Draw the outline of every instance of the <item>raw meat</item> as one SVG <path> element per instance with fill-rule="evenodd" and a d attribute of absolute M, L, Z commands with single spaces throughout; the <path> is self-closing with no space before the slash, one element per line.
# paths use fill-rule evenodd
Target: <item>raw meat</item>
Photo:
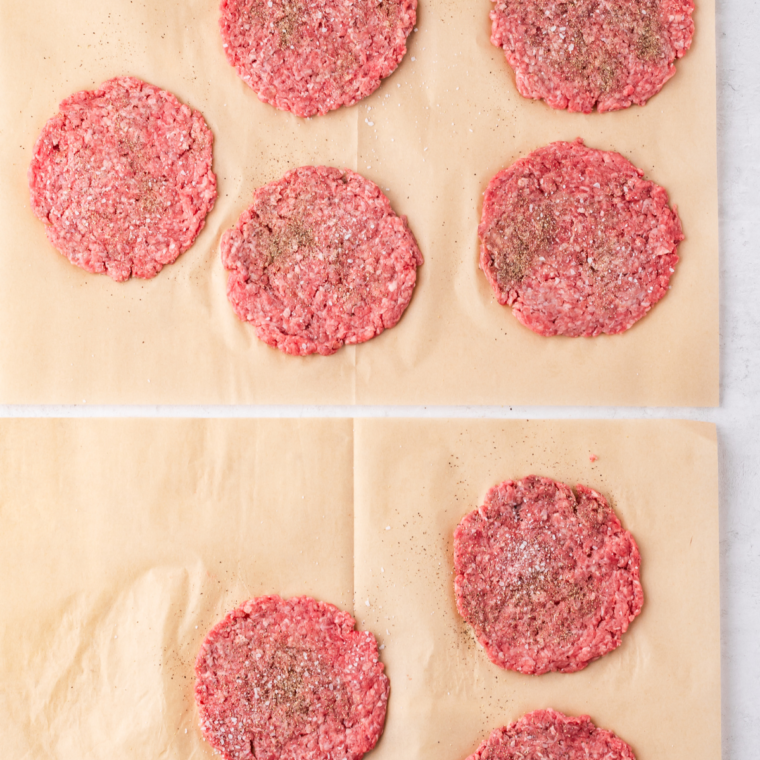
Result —
<path fill-rule="evenodd" d="M 378 646 L 372 633 L 354 631 L 355 620 L 331 605 L 304 596 L 285 600 L 275 595 L 249 600 L 214 627 L 205 639 L 196 662 L 196 696 L 202 732 L 211 745 L 227 760 L 357 760 L 374 747 L 383 729 L 390 683 L 378 658 Z"/>
<path fill-rule="evenodd" d="M 349 106 L 371 94 L 396 68 L 406 52 L 406 40 L 416 21 L 416 0 L 280 0 L 222 0 L 220 26 L 226 56 L 241 77 L 257 94 L 262 101 L 304 117 L 327 113 L 342 106 Z"/>
<path fill-rule="evenodd" d="M 530 712 L 510 726 L 494 730 L 489 737 L 468 760 L 636 760 L 631 747 L 609 730 L 596 728 L 588 716 L 573 718 L 551 709 Z"/>
<path fill-rule="evenodd" d="M 405 220 L 394 213 L 387 198 L 375 184 L 351 171 L 324 167 L 304 167 L 290 171 L 281 179 L 257 190 L 252 206 L 245 211 L 234 228 L 225 233 L 221 244 L 223 265 L 231 272 L 228 283 L 228 297 L 240 319 L 253 323 L 259 339 L 292 355 L 332 354 L 343 345 L 367 341 L 398 322 L 411 299 L 416 281 L 416 270 L 423 258 Z"/>
<path fill-rule="evenodd" d="M 643 593 L 639 578 L 640 556 L 635 540 L 623 527 L 603 496 L 586 486 L 577 485 L 577 498 L 567 485 L 532 475 L 520 481 L 506 481 L 488 491 L 484 505 L 464 517 L 454 533 L 455 594 L 458 610 L 471 626 L 490 659 L 500 667 L 528 674 L 540 674 L 551 671 L 574 672 L 619 646 L 624 633 L 643 606 Z"/>
<path fill-rule="evenodd" d="M 493 0 L 491 42 L 502 49 L 515 72 L 517 88 L 524 97 L 543 99 L 553 108 L 584 112 L 617 110 L 634 104 L 643 105 L 675 74 L 674 61 L 683 56 L 690 47 L 694 30 L 692 17 L 694 0 L 578 0 Z"/>
<path fill-rule="evenodd" d="M 216 179 L 212 169 L 213 136 L 200 113 L 181 104 L 172 94 L 130 76 L 109 80 L 97 90 L 79 92 L 60 103 L 60 113 L 48 121 L 36 143 L 29 171 L 32 210 L 46 224 L 49 241 L 73 263 L 92 273 L 105 273 L 117 281 L 154 277 L 165 265 L 173 263 L 195 241 L 216 198 Z"/>
<path fill-rule="evenodd" d="M 684 237 L 676 211 L 669 207 L 666 190 L 642 177 L 643 173 L 619 154 L 586 148 L 580 140 L 573 143 L 557 142 L 537 150 L 496 175 L 486 189 L 478 232 L 481 240 L 480 264 L 500 304 L 512 305 L 514 315 L 523 324 L 540 335 L 591 336 L 620 333 L 642 318 L 667 292 L 677 260 L 677 246 Z"/>

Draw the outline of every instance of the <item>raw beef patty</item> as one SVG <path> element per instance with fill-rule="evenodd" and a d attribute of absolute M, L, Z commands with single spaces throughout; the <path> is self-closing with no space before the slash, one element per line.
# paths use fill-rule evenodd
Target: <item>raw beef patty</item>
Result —
<path fill-rule="evenodd" d="M 525 97 L 543 99 L 553 108 L 589 113 L 596 107 L 601 112 L 625 108 L 633 104 L 644 105 L 675 73 L 674 61 L 684 55 L 690 46 L 694 30 L 692 18 L 694 0 L 591 0 L 493 0 L 491 42 L 502 49 L 515 72 L 518 91 Z"/>
<path fill-rule="evenodd" d="M 404 218 L 395 215 L 386 197 L 374 183 L 351 171 L 324 167 L 304 167 L 290 171 L 282 179 L 256 190 L 252 206 L 245 211 L 234 228 L 225 233 L 221 245 L 223 265 L 231 272 L 228 283 L 228 297 L 240 319 L 253 323 L 259 339 L 290 354 L 332 354 L 343 345 L 363 342 L 396 325 L 410 300 L 416 283 L 416 267 L 422 264 L 422 256 Z"/>
<path fill-rule="evenodd" d="M 180 103 L 174 95 L 135 78 L 123 77 L 107 81 L 98 90 L 78 92 L 62 102 L 59 113 L 48 121 L 36 143 L 29 171 L 32 210 L 47 226 L 48 240 L 73 263 L 93 273 L 105 273 L 118 282 L 133 276 L 149 279 L 191 247 L 216 199 L 216 179 L 212 169 L 212 135 L 201 114 Z"/>
<path fill-rule="evenodd" d="M 511 305 L 518 320 L 539 335 L 591 336 L 620 333 L 642 318 L 667 292 L 677 260 L 677 245 L 684 237 L 677 213 L 669 207 L 666 190 L 642 177 L 643 173 L 619 154 L 586 148 L 580 140 L 573 143 L 557 142 L 537 150 L 496 175 L 489 184 L 484 195 L 482 216 L 478 231 L 481 242 L 480 264 L 500 304 Z"/>
<path fill-rule="evenodd" d="M 494 730 L 468 760 L 636 760 L 631 747 L 612 732 L 597 728 L 587 716 L 572 718 L 550 709 L 531 712 L 507 727 Z"/>
<path fill-rule="evenodd" d="M 375 745 L 383 729 L 390 683 L 379 661 L 377 643 L 371 633 L 354 631 L 355 619 L 333 606 L 304 596 L 285 600 L 275 595 L 250 600 L 232 612 L 210 631 L 197 657 L 195 693 L 204 737 L 227 760 L 358 760 Z"/>
<path fill-rule="evenodd" d="M 375 91 L 382 80 L 394 71 L 406 52 L 406 39 L 415 24 L 417 0 L 222 0 L 220 24 L 224 48 L 229 61 L 262 101 L 301 116 L 308 117 L 353 104 Z"/>
<path fill-rule="evenodd" d="M 531 476 L 519 481 L 506 481 L 488 491 L 484 505 L 464 517 L 454 533 L 455 594 L 458 610 L 471 626 L 491 661 L 503 668 L 536 675 L 551 671 L 574 672 L 619 646 L 622 635 L 643 607 L 643 593 L 639 578 L 640 555 L 632 535 L 625 530 L 601 493 L 578 484 L 576 497 L 568 486 L 547 478 Z"/>

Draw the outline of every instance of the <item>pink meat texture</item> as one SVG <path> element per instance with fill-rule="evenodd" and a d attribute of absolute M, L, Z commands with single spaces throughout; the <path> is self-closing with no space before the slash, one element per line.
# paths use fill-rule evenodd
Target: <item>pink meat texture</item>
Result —
<path fill-rule="evenodd" d="M 695 7 L 692 0 L 530 0 L 493 0 L 491 42 L 504 50 L 507 60 L 515 72 L 517 88 L 524 97 L 544 100 L 552 108 L 589 113 L 595 108 L 601 112 L 626 108 L 633 104 L 644 105 L 675 73 L 674 61 L 683 56 L 690 47 L 694 30 L 692 14 Z"/>
<path fill-rule="evenodd" d="M 60 103 L 60 112 L 47 122 L 35 146 L 29 173 L 32 211 L 46 224 L 49 241 L 74 264 L 92 273 L 105 273 L 118 282 L 134 277 L 152 278 L 187 250 L 200 232 L 216 198 L 216 179 L 212 169 L 213 136 L 200 113 L 181 104 L 172 94 L 130 76 L 109 80 L 95 91 L 80 91 Z"/>
<path fill-rule="evenodd" d="M 677 247 L 684 238 L 677 212 L 669 207 L 666 190 L 643 177 L 643 173 L 619 154 L 587 148 L 579 139 L 575 143 L 557 142 L 539 149 L 495 175 L 484 193 L 483 210 L 478 232 L 481 241 L 480 264 L 500 304 L 513 306 L 513 315 L 529 329 L 543 336 L 587 337 L 624 332 L 645 315 L 667 293 L 677 260 Z"/>
<path fill-rule="evenodd" d="M 625 530 L 603 496 L 582 484 L 576 487 L 577 497 L 567 485 L 546 478 L 531 476 L 519 481 L 507 481 L 489 490 L 483 505 L 463 518 L 454 534 L 455 593 L 458 611 L 471 626 L 491 661 L 503 668 L 527 674 L 542 674 L 550 671 L 575 672 L 619 646 L 624 633 L 643 606 L 643 591 L 639 580 L 640 554 L 632 535 Z"/>
<path fill-rule="evenodd" d="M 489 737 L 467 760 L 636 760 L 631 747 L 610 731 L 598 728 L 593 724 L 588 716 L 570 717 L 551 709 L 534 711 L 525 715 L 516 722 L 506 727 L 494 730 Z"/>
<path fill-rule="evenodd" d="M 416 270 L 423 258 L 405 220 L 394 213 L 387 198 L 375 184 L 351 171 L 324 167 L 304 167 L 290 171 L 281 179 L 257 190 L 252 205 L 223 237 L 221 247 L 223 264 L 230 272 L 227 295 L 239 319 L 252 323 L 259 339 L 292 355 L 332 354 L 343 345 L 365 342 L 398 323 L 411 298 L 416 282 Z"/>
<path fill-rule="evenodd" d="M 332 605 L 303 596 L 285 600 L 275 595 L 249 600 L 229 614 L 210 631 L 197 656 L 195 693 L 201 728 L 206 740 L 227 760 L 357 760 L 374 747 L 383 730 L 390 684 L 379 661 L 377 644 L 372 633 L 354 631 L 355 620 Z"/>
<path fill-rule="evenodd" d="M 416 0 L 266 0 L 222 0 L 220 25 L 225 54 L 239 75 L 256 93 L 262 101 L 304 117 L 324 114 L 339 107 L 352 105 L 375 91 L 383 79 L 394 71 L 406 52 L 406 40 L 416 21 Z"/>

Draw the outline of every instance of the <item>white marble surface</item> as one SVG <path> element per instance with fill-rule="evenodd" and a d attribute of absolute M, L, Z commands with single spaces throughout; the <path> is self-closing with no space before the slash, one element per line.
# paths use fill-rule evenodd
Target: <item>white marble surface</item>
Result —
<path fill-rule="evenodd" d="M 756 187 L 760 171 L 760 5 L 755 0 L 731 0 L 720 2 L 717 12 L 718 89 L 718 138 L 721 244 L 721 406 L 716 409 L 673 409 L 520 407 L 172 407 L 0 406 L 0 417 L 60 416 L 65 417 L 222 417 L 375 416 L 509 418 L 682 418 L 709 421 L 718 425 L 720 468 L 722 695 L 723 760 L 746 760 L 760 757 L 760 261 L 760 195 Z"/>

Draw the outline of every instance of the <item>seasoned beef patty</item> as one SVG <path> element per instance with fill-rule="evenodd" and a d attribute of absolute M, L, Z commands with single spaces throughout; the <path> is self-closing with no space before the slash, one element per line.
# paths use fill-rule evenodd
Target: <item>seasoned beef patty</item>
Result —
<path fill-rule="evenodd" d="M 467 760 L 636 760 L 631 747 L 610 731 L 596 727 L 587 716 L 572 718 L 551 709 L 534 711 L 525 715 L 516 722 L 506 727 L 495 730 Z"/>
<path fill-rule="evenodd" d="M 378 646 L 372 633 L 354 631 L 355 620 L 331 605 L 304 596 L 285 600 L 275 595 L 250 600 L 229 614 L 210 631 L 197 656 L 195 692 L 202 732 L 209 743 L 227 760 L 357 760 L 374 747 L 383 729 L 390 685 L 378 657 Z"/>
<path fill-rule="evenodd" d="M 238 317 L 253 324 L 259 339 L 292 355 L 332 354 L 345 344 L 361 343 L 396 325 L 409 302 L 416 284 L 416 268 L 422 264 L 422 256 L 404 217 L 395 215 L 386 197 L 375 184 L 352 171 L 323 167 L 304 167 L 290 171 L 281 179 L 257 190 L 252 204 L 222 239 L 222 262 L 230 272 L 227 295 Z"/>
<path fill-rule="evenodd" d="M 619 646 L 623 634 L 642 608 L 643 594 L 639 578 L 640 555 L 634 538 L 623 527 L 603 496 L 586 486 L 577 485 L 577 497 L 568 486 L 550 479 L 532 476 L 519 481 L 506 481 L 488 491 L 484 505 L 464 517 L 454 533 L 455 594 L 458 611 L 471 626 L 491 661 L 503 668 L 529 674 L 540 674 L 551 671 L 574 672 Z"/>
<path fill-rule="evenodd" d="M 60 103 L 60 112 L 48 121 L 37 141 L 29 171 L 32 210 L 46 224 L 49 241 L 73 263 L 92 273 L 105 273 L 117 281 L 154 277 L 165 265 L 173 263 L 195 241 L 216 198 L 216 179 L 211 167 L 213 137 L 201 114 L 180 103 L 173 94 L 129 76 L 109 80 L 96 90 L 78 92 Z"/>
<path fill-rule="evenodd" d="M 675 74 L 674 62 L 685 54 L 691 44 L 694 28 L 692 17 L 694 0 L 515 0 L 493 0 L 491 42 L 502 49 L 515 72 L 518 91 L 525 97 L 543 99 L 553 108 L 584 112 L 617 110 L 634 104 L 643 105 Z"/>
<path fill-rule="evenodd" d="M 497 174 L 489 183 L 484 196 L 482 217 L 478 230 L 481 242 L 480 264 L 500 304 L 513 306 L 513 313 L 519 321 L 539 335 L 591 336 L 620 333 L 630 328 L 666 294 L 677 260 L 677 246 L 684 237 L 677 213 L 669 207 L 666 190 L 642 177 L 643 173 L 618 153 L 589 149 L 580 142 L 557 142 L 539 149 Z"/>
<path fill-rule="evenodd" d="M 241 77 L 257 94 L 262 101 L 304 117 L 327 113 L 342 106 L 349 106 L 371 94 L 396 68 L 406 52 L 406 39 L 415 24 L 417 0 L 279 0 L 222 0 L 220 26 L 226 56 Z"/>

